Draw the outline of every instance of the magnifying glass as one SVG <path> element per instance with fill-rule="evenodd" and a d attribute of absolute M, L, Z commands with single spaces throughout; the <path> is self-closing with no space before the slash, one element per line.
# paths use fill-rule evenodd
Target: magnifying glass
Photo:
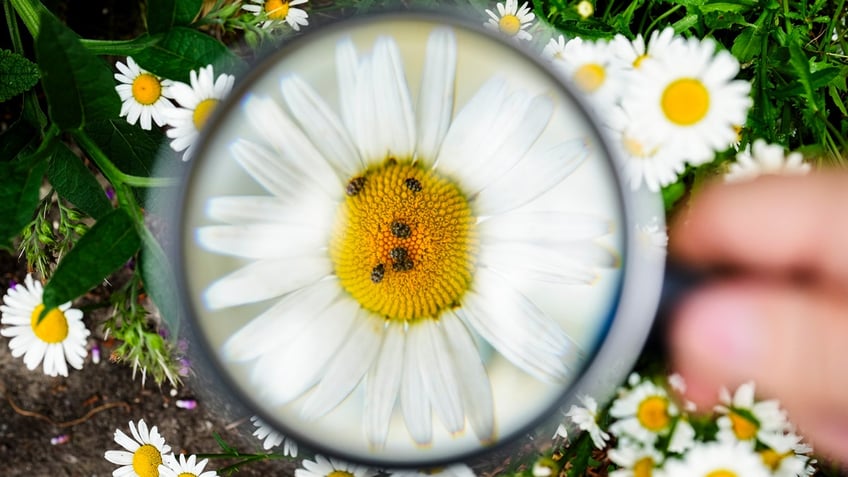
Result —
<path fill-rule="evenodd" d="M 661 249 L 643 239 L 645 227 L 664 228 L 662 203 L 656 195 L 624 187 L 616 156 L 593 113 L 573 86 L 535 52 L 461 19 L 431 12 L 394 12 L 344 20 L 306 32 L 260 62 L 217 109 L 204 130 L 181 190 L 177 224 L 178 281 L 192 329 L 228 393 L 281 433 L 325 454 L 385 468 L 432 467 L 477 457 L 560 419 L 559 411 L 581 395 L 608 396 L 632 368 L 649 332 L 658 303 L 665 259 Z"/>

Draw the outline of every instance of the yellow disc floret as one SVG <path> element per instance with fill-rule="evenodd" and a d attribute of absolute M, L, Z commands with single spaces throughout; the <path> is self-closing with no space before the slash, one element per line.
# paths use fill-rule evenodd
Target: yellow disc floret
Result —
<path fill-rule="evenodd" d="M 736 412 L 732 411 L 728 414 L 731 423 L 733 432 L 739 440 L 750 440 L 756 436 L 758 429 L 758 424 L 746 417 Z"/>
<path fill-rule="evenodd" d="M 141 477 L 156 477 L 159 475 L 158 466 L 163 463 L 161 454 L 157 448 L 150 444 L 144 444 L 137 449 L 133 455 L 132 466 L 135 473 Z"/>
<path fill-rule="evenodd" d="M 192 119 L 195 126 L 198 131 L 202 129 L 218 102 L 218 100 L 213 98 L 202 100 L 195 108 Z"/>
<path fill-rule="evenodd" d="M 708 114 L 710 103 L 709 92 L 701 81 L 693 78 L 683 78 L 674 81 L 667 86 L 662 94 L 661 103 L 662 110 L 669 121 L 682 126 L 691 126 L 701 121 Z"/>
<path fill-rule="evenodd" d="M 515 35 L 519 32 L 521 24 L 520 20 L 516 15 L 507 14 L 500 18 L 498 25 L 500 30 L 504 33 L 511 36 Z"/>
<path fill-rule="evenodd" d="M 68 336 L 69 328 L 67 319 L 62 311 L 57 308 L 51 309 L 39 322 L 39 319 L 44 308 L 44 304 L 39 304 L 33 311 L 31 315 L 31 326 L 36 337 L 47 343 L 60 343 Z"/>
<path fill-rule="evenodd" d="M 133 80 L 132 87 L 132 94 L 134 99 L 139 103 L 143 105 L 151 105 L 157 102 L 160 98 L 162 94 L 162 88 L 160 80 L 153 75 L 148 73 L 142 73 Z"/>
<path fill-rule="evenodd" d="M 289 10 L 289 2 L 282 0 L 267 0 L 265 3 L 265 11 L 268 17 L 273 20 L 285 20 L 288 14 Z"/>
<path fill-rule="evenodd" d="M 574 74 L 574 79 L 577 85 L 584 91 L 590 93 L 594 92 L 602 86 L 606 77 L 606 71 L 603 66 L 595 63 L 587 63 L 578 68 Z"/>
<path fill-rule="evenodd" d="M 326 477 L 354 477 L 354 476 L 351 472 L 345 471 L 335 470 L 326 475 L 328 476 Z"/>
<path fill-rule="evenodd" d="M 705 477 L 739 477 L 738 474 L 732 471 L 723 469 L 718 469 L 720 470 L 715 470 L 708 473 Z"/>
<path fill-rule="evenodd" d="M 658 432 L 668 427 L 670 423 L 669 407 L 669 403 L 668 399 L 662 396 L 650 396 L 641 401 L 637 410 L 636 416 L 640 424 L 645 428 L 653 432 Z"/>
<path fill-rule="evenodd" d="M 346 189 L 346 199 L 341 203 L 330 247 L 330 255 L 341 284 L 364 308 L 388 319 L 408 321 L 424 317 L 435 317 L 443 310 L 456 304 L 470 285 L 473 268 L 473 253 L 476 247 L 475 222 L 467 199 L 454 184 L 433 172 L 409 163 L 399 163 L 390 158 L 386 163 L 350 180 Z"/>
<path fill-rule="evenodd" d="M 196 474 L 188 472 L 179 473 L 177 477 L 198 477 Z"/>
<path fill-rule="evenodd" d="M 653 473 L 654 465 L 654 460 L 650 457 L 643 457 L 634 463 L 633 468 L 633 477 L 651 477 Z"/>

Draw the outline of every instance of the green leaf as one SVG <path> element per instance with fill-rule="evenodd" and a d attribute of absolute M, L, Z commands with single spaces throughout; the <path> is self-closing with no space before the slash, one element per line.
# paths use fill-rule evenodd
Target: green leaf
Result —
<path fill-rule="evenodd" d="M 29 145 L 37 140 L 38 136 L 38 131 L 25 121 L 17 121 L 10 127 L 0 135 L 0 162 L 7 162 L 12 160 L 24 151 Z"/>
<path fill-rule="evenodd" d="M 705 13 L 712 12 L 727 12 L 742 13 L 746 12 L 758 4 L 756 1 L 748 0 L 738 0 L 733 2 L 717 1 L 707 1 L 702 5 L 700 7 L 701 12 Z"/>
<path fill-rule="evenodd" d="M 190 25 L 200 11 L 202 4 L 202 0 L 147 0 L 147 21 L 148 33 L 153 34 L 164 33 L 171 29 L 175 25 Z"/>
<path fill-rule="evenodd" d="M 662 197 L 664 202 L 665 210 L 671 212 L 677 203 L 686 193 L 686 188 L 684 184 L 679 181 L 673 183 L 662 189 Z"/>
<path fill-rule="evenodd" d="M 154 45 L 136 54 L 134 58 L 141 67 L 162 77 L 181 82 L 189 82 L 190 70 L 197 70 L 211 64 L 217 73 L 239 74 L 247 69 L 247 64 L 221 42 L 210 36 L 194 29 L 179 26 L 171 29 Z"/>
<path fill-rule="evenodd" d="M 180 25 L 187 25 L 191 24 L 200 12 L 203 1 L 201 0 L 176 0 L 175 24 Z"/>
<path fill-rule="evenodd" d="M 0 84 L 0 102 L 4 102 L 32 88 L 38 81 L 40 77 L 39 71 L 37 66 L 26 58 L 9 50 L 2 49 L 0 52 Z"/>
<path fill-rule="evenodd" d="M 39 191 L 47 164 L 43 162 L 37 164 L 33 167 L 25 167 L 17 161 L 0 162 L 0 219 L 0 246 L 8 245 L 33 218 L 33 214 L 39 202 Z"/>
<path fill-rule="evenodd" d="M 38 0 L 10 0 L 10 2 L 33 37 L 38 37 L 40 29 L 40 18 L 44 15 L 49 13 L 46 7 Z"/>
<path fill-rule="evenodd" d="M 36 41 L 36 55 L 42 76 L 42 82 L 47 98 L 50 118 L 63 130 L 79 129 L 89 122 L 110 117 L 117 117 L 120 109 L 120 100 L 115 89 L 112 70 L 102 60 L 88 52 L 81 44 L 77 35 L 50 13 L 41 16 L 41 29 Z"/>
<path fill-rule="evenodd" d="M 149 240 L 144 240 L 140 257 L 140 266 L 144 288 L 157 307 L 172 336 L 177 336 L 182 315 L 175 279 L 175 274 L 163 249 L 156 240 L 151 237 Z"/>
<path fill-rule="evenodd" d="M 61 142 L 54 152 L 47 170 L 47 176 L 49 181 L 58 194 L 91 217 L 97 219 L 101 218 L 113 209 L 112 204 L 107 198 L 103 189 L 90 169 L 86 167 L 82 161 Z"/>
<path fill-rule="evenodd" d="M 848 112 L 844 103 L 841 98 L 837 89 L 834 85 L 829 85 L 828 88 L 829 94 L 832 100 L 843 116 L 848 116 Z"/>
<path fill-rule="evenodd" d="M 794 71 L 803 89 L 807 102 L 809 108 L 813 111 L 817 111 L 819 108 L 817 98 L 814 94 L 814 88 L 812 82 L 812 75 L 810 70 L 809 57 L 804 51 L 800 45 L 801 40 L 798 36 L 793 34 L 790 38 L 789 46 L 790 58 L 790 65 Z"/>
<path fill-rule="evenodd" d="M 759 52 L 761 48 L 762 38 L 762 34 L 757 27 L 750 27 L 744 29 L 737 35 L 731 47 L 731 53 L 738 59 L 740 63 L 746 63 L 752 60 Z"/>
<path fill-rule="evenodd" d="M 146 130 L 129 124 L 124 119 L 97 121 L 85 129 L 89 136 L 122 172 L 131 175 L 149 177 L 154 175 L 155 165 L 156 160 L 159 155 L 171 152 L 165 142 L 165 136 L 160 129 Z M 163 159 L 172 159 L 170 156 Z"/>
<path fill-rule="evenodd" d="M 79 240 L 74 247 L 60 262 L 44 289 L 43 300 L 45 310 L 49 310 L 82 295 L 99 284 L 127 262 L 140 248 L 140 240 L 133 219 L 122 209 L 115 209 L 98 220 Z"/>

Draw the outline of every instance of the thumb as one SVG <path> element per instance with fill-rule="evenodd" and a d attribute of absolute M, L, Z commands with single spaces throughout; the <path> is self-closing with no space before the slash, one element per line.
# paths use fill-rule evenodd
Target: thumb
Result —
<path fill-rule="evenodd" d="M 721 386 L 733 389 L 747 381 L 754 381 L 761 398 L 777 398 L 788 413 L 790 419 L 814 447 L 816 452 L 848 463 L 848 314 L 848 302 L 845 298 L 816 289 L 808 289 L 785 283 L 737 280 L 711 285 L 695 292 L 678 307 L 669 330 L 669 347 L 673 367 L 687 380 L 687 397 L 703 409 L 716 403 Z"/>

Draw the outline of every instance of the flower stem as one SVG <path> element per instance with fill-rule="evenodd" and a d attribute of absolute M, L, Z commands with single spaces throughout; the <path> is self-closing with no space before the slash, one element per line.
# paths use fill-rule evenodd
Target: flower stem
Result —
<path fill-rule="evenodd" d="M 131 56 L 157 43 L 160 39 L 146 34 L 131 40 L 104 40 L 82 39 L 81 44 L 90 52 L 96 55 Z"/>
<path fill-rule="evenodd" d="M 125 185 L 133 187 L 167 187 L 176 185 L 179 181 L 175 178 L 165 177 L 149 177 L 129 175 L 119 170 L 92 139 L 91 140 L 85 132 L 80 130 L 74 133 L 74 137 L 86 151 L 98 166 L 109 181 L 117 188 L 121 185 Z"/>

